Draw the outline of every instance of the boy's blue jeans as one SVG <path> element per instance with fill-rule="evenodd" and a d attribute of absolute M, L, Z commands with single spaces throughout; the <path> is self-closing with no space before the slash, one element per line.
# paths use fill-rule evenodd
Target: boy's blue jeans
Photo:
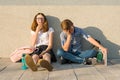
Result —
<path fill-rule="evenodd" d="M 65 51 L 61 48 L 62 49 L 58 49 L 57 53 L 57 57 L 63 56 L 62 57 L 73 62 L 79 63 L 83 63 L 85 59 L 86 58 L 91 58 L 96 56 L 97 55 L 97 51 L 92 49 L 90 50 L 81 51 L 81 52 L 70 53 L 66 51 Z"/>

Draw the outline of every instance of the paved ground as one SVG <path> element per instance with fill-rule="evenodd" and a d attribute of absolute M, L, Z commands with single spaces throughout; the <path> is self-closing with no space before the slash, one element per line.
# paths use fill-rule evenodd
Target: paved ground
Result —
<path fill-rule="evenodd" d="M 42 68 L 38 68 L 40 69 L 36 72 L 33 72 L 29 69 L 25 70 L 21 70 L 21 63 L 13 63 L 8 59 L 6 59 L 0 58 L 0 80 L 120 80 L 119 77 L 120 79 L 120 60 L 109 60 L 108 62 L 108 66 L 106 67 L 103 65 L 98 65 L 94 66 L 90 65 L 74 64 L 71 64 L 61 65 L 58 63 L 53 63 L 54 69 L 52 72 L 48 72 L 48 71 Z"/>

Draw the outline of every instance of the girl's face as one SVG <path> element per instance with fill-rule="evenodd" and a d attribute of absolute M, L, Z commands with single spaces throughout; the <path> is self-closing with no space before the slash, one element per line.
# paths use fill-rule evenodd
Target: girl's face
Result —
<path fill-rule="evenodd" d="M 44 17 L 42 15 L 38 15 L 36 18 L 36 21 L 38 25 L 41 24 L 45 23 L 44 22 Z"/>

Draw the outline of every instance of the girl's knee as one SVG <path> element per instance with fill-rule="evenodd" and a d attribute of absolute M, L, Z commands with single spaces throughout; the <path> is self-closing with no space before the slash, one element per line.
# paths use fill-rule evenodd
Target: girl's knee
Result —
<path fill-rule="evenodd" d="M 47 53 L 43 55 L 43 59 L 49 61 L 47 62 L 51 63 L 51 55 L 48 53 Z"/>
<path fill-rule="evenodd" d="M 43 56 L 43 58 L 50 58 L 52 56 L 48 53 L 45 53 Z"/>
<path fill-rule="evenodd" d="M 39 59 L 39 56 L 35 54 L 31 57 L 34 59 Z"/>

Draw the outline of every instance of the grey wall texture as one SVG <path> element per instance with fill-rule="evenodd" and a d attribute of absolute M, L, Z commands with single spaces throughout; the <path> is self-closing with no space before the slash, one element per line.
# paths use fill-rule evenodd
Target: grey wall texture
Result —
<path fill-rule="evenodd" d="M 120 36 L 119 38 L 120 32 L 120 0 L 93 0 L 95 1 L 87 0 L 48 0 L 11 0 L 0 0 L 0 57 L 9 57 L 10 53 L 14 51 L 15 49 L 26 45 L 30 45 L 30 27 L 34 17 L 34 15 L 40 12 L 44 13 L 46 15 L 49 22 L 49 26 L 53 27 L 55 31 L 54 36 L 54 51 L 56 54 L 57 48 L 61 47 L 60 46 L 60 40 L 59 35 L 61 31 L 60 24 L 61 21 L 67 18 L 67 19 L 71 19 L 74 23 L 75 26 L 83 28 L 86 32 L 95 38 L 100 40 L 103 45 L 108 48 L 108 58 L 120 58 Z"/>

